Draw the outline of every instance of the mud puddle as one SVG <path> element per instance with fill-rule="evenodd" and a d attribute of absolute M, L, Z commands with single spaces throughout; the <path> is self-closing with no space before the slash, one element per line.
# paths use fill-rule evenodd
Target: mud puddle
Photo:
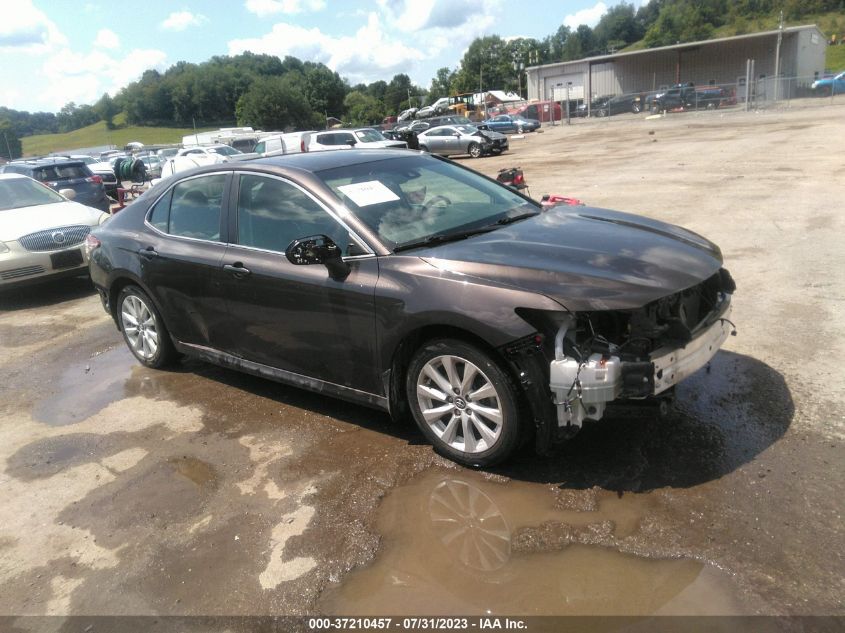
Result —
<path fill-rule="evenodd" d="M 340 584 L 328 586 L 319 600 L 320 611 L 332 614 L 557 614 L 566 615 L 738 614 L 750 612 L 736 600 L 737 588 L 729 575 L 701 562 L 687 559 L 653 559 L 622 553 L 613 548 L 582 544 L 603 533 L 611 542 L 638 532 L 641 520 L 658 501 L 654 495 L 599 493 L 595 505 L 585 510 L 568 510 L 553 487 L 514 481 L 502 483 L 473 472 L 431 469 L 388 495 L 380 508 L 376 526 L 383 540 L 375 561 L 369 567 L 349 573 Z M 567 537 L 551 551 L 539 549 L 535 531 L 548 528 Z"/>
<path fill-rule="evenodd" d="M 32 414 L 36 420 L 54 426 L 73 424 L 85 420 L 113 402 L 117 401 L 128 395 L 125 386 L 135 368 L 142 368 L 129 351 L 123 346 L 117 346 L 88 358 L 81 358 L 77 361 L 69 363 L 55 380 L 43 386 L 44 397 L 39 399 L 34 406 Z"/>

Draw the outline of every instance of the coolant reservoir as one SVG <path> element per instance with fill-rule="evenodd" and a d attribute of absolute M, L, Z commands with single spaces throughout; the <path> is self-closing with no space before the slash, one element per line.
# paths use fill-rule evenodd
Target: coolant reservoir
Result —
<path fill-rule="evenodd" d="M 583 363 L 568 357 L 561 360 L 552 361 L 550 365 L 550 386 L 554 393 L 556 402 L 577 398 L 579 393 L 576 378 L 580 385 L 581 401 L 585 404 L 609 402 L 617 397 L 621 389 L 621 360 L 616 356 L 605 357 L 599 354 L 593 354 Z"/>

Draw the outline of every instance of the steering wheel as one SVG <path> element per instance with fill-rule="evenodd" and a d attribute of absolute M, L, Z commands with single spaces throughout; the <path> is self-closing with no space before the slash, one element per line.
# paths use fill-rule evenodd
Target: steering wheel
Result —
<path fill-rule="evenodd" d="M 426 201 L 423 206 L 423 211 L 436 210 L 441 210 L 448 206 L 452 204 L 450 199 L 448 197 L 441 195 L 437 195 Z"/>

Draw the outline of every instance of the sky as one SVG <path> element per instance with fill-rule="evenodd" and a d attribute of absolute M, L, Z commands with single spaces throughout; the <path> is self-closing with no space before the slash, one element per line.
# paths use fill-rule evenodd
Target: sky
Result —
<path fill-rule="evenodd" d="M 69 102 L 93 104 L 105 91 L 112 95 L 150 68 L 162 71 L 179 61 L 200 63 L 215 55 L 232 55 L 248 51 L 322 62 L 353 83 L 389 80 L 397 73 L 407 73 L 416 84 L 427 88 L 438 67 L 456 68 L 471 40 L 484 35 L 542 38 L 556 31 L 561 24 L 594 26 L 607 8 L 619 0 L 537 0 L 521 3 L 503 0 L 225 0 L 145 0 L 127 3 L 110 0 L 1 0 L 0 5 L 0 105 L 18 110 L 55 112 Z"/>

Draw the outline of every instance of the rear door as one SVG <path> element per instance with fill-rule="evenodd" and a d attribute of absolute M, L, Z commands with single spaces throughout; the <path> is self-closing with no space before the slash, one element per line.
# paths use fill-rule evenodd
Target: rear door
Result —
<path fill-rule="evenodd" d="M 227 331 L 230 337 L 227 347 L 242 358 L 292 373 L 371 393 L 382 392 L 375 362 L 376 354 L 374 296 L 378 273 L 378 260 L 373 254 L 345 257 L 351 269 L 345 279 L 333 279 L 324 265 L 293 265 L 285 256 L 284 252 L 293 240 L 320 234 L 329 236 L 347 254 L 352 243 L 358 245 L 357 254 L 369 251 L 365 244 L 302 187 L 292 181 L 270 175 L 242 174 L 236 177 L 237 203 L 230 219 L 231 242 L 223 262 L 226 272 L 224 290 L 229 310 Z"/>
<path fill-rule="evenodd" d="M 227 238 L 224 212 L 231 181 L 231 171 L 196 176 L 180 181 L 154 204 L 145 222 L 154 230 L 141 233 L 139 254 L 143 281 L 152 291 L 173 336 L 184 343 L 218 348 L 226 343 L 224 326 L 228 317 L 223 295 L 221 263 L 226 249 Z"/>

